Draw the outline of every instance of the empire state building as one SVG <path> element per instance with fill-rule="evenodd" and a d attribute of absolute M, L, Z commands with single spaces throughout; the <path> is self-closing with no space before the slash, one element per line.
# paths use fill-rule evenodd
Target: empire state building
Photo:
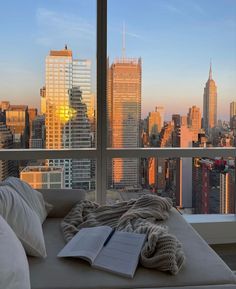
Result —
<path fill-rule="evenodd" d="M 209 77 L 207 81 L 204 89 L 203 104 L 203 128 L 204 128 L 207 135 L 212 136 L 212 130 L 217 124 L 217 88 L 215 82 L 212 78 L 212 67 L 210 63 Z"/>

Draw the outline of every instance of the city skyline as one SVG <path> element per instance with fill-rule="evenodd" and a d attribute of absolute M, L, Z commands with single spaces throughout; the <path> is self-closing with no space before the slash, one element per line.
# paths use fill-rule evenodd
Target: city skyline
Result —
<path fill-rule="evenodd" d="M 141 26 L 137 20 L 142 16 L 142 2 L 130 0 L 117 5 L 116 1 L 108 1 L 108 54 L 112 62 L 115 57 L 121 56 L 122 48 L 122 21 L 126 22 L 126 51 L 127 57 L 142 57 L 143 83 L 142 96 L 142 119 L 158 105 L 165 107 L 165 119 L 170 119 L 171 115 L 177 113 L 186 115 L 191 105 L 197 105 L 203 112 L 202 103 L 203 91 L 208 72 L 210 59 L 212 58 L 214 77 L 218 87 L 218 119 L 228 120 L 228 104 L 235 100 L 236 90 L 234 83 L 236 76 L 236 37 L 235 33 L 236 23 L 236 3 L 232 1 L 214 1 L 214 6 L 211 5 L 212 1 L 157 1 L 149 0 L 145 5 L 149 16 L 147 21 L 143 21 Z M 47 3 L 39 1 L 25 5 L 12 1 L 17 5 L 14 11 L 8 7 L 9 3 L 4 3 L 1 15 L 1 21 L 8 26 L 8 30 L 2 33 L 2 44 L 0 48 L 0 63 L 4 69 L 0 70 L 1 100 L 9 100 L 13 103 L 22 103 L 38 107 L 40 102 L 39 90 L 43 85 L 44 74 L 43 61 L 49 49 L 60 49 L 67 42 L 69 48 L 73 49 L 76 58 L 82 58 L 91 59 L 93 72 L 93 91 L 95 87 L 96 24 L 96 12 L 95 1 L 70 1 L 73 5 L 66 5 L 67 1 L 59 1 L 52 0 Z M 16 44 L 18 49 L 13 51 Z M 16 19 L 16 21 L 9 21 L 9 19 Z M 60 35 L 56 32 L 60 29 Z M 80 13 L 76 12 L 77 8 Z"/>

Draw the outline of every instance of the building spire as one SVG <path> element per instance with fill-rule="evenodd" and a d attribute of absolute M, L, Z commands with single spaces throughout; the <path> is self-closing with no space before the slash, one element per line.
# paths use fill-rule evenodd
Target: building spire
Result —
<path fill-rule="evenodd" d="M 123 20 L 123 25 L 122 40 L 122 58 L 124 59 L 126 56 L 126 43 L 125 32 L 126 34 L 125 29 L 125 23 Z"/>
<path fill-rule="evenodd" d="M 210 58 L 210 65 L 209 76 L 209 80 L 212 80 L 212 61 Z"/>

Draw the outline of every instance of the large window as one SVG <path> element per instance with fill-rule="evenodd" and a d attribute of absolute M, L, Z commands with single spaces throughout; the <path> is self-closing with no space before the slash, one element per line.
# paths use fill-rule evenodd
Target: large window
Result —
<path fill-rule="evenodd" d="M 150 0 L 146 1 L 125 0 L 117 1 L 108 0 L 108 62 L 107 121 L 108 147 L 115 149 L 156 148 L 176 147 L 180 148 L 203 147 L 236 147 L 236 130 L 235 126 L 236 88 L 235 84 L 236 72 L 236 25 L 236 3 L 232 1 L 191 0 L 177 1 Z M 139 194 L 152 192 L 171 197 L 176 205 L 194 212 L 205 213 L 224 212 L 220 207 L 220 199 L 222 195 L 235 193 L 235 163 L 233 158 L 222 158 L 222 155 L 191 158 L 170 158 L 151 157 L 146 159 L 128 157 L 128 153 L 122 157 L 109 160 L 107 171 L 107 199 L 122 199 L 124 195 L 132 197 Z M 235 206 L 234 198 L 230 201 L 233 205 L 232 213 Z M 202 193 L 199 198 L 197 190 Z"/>
<path fill-rule="evenodd" d="M 7 64 L 0 71 L 1 96 L 0 129 L 1 149 L 0 154 L 1 180 L 10 175 L 16 175 L 36 186 L 58 187 L 86 189 L 88 198 L 103 203 L 111 203 L 136 197 L 148 193 L 171 197 L 175 205 L 191 213 L 232 213 L 236 208 L 228 206 L 235 203 L 235 168 L 236 120 L 236 88 L 233 80 L 236 76 L 236 38 L 235 34 L 236 6 L 233 1 L 209 1 L 194 0 L 176 1 L 146 0 L 143 14 L 144 1 L 127 0 L 113 1 L 79 0 L 70 5 L 64 1 L 39 2 L 21 6 L 13 11 L 7 2 L 1 20 L 9 25 L 8 33 L 2 32 L 3 45 L 0 50 L 8 47 L 7 54 L 0 53 L 0 61 Z M 15 160 L 14 170 L 9 169 Z M 29 32 L 19 37 L 24 30 Z M 17 43 L 18 50 L 12 44 Z M 11 1 L 18 5 L 17 0 Z"/>

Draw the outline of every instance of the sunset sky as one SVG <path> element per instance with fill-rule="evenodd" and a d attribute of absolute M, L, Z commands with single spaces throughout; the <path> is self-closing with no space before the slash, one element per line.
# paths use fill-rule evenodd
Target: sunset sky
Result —
<path fill-rule="evenodd" d="M 122 48 L 122 26 L 124 21 L 126 28 L 126 57 L 141 57 L 143 65 L 142 116 L 144 117 L 158 105 L 164 105 L 167 119 L 174 113 L 186 114 L 190 106 L 197 104 L 202 110 L 203 91 L 208 75 L 210 59 L 212 59 L 213 76 L 218 88 L 218 118 L 229 120 L 229 103 L 236 100 L 236 0 L 108 0 L 108 54 L 111 62 L 116 57 L 120 57 Z M 9 0 L 1 3 L 0 17 L 1 33 L 0 58 L 0 100 L 10 100 L 12 104 L 26 104 L 39 107 L 40 101 L 39 90 L 44 84 L 44 60 L 50 49 L 62 49 L 66 43 L 73 52 L 75 58 L 90 58 L 93 62 L 93 71 L 95 76 L 96 36 L 96 0 Z M 93 87 L 97 86 L 94 79 Z"/>

